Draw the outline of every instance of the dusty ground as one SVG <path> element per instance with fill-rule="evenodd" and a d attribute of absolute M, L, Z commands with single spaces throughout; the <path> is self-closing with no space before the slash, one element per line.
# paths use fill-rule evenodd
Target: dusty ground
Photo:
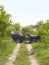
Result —
<path fill-rule="evenodd" d="M 18 43 L 14 49 L 12 53 L 9 57 L 8 60 L 5 64 L 6 65 L 13 65 L 13 61 L 14 62 L 16 58 L 20 47 L 20 43 Z"/>
<path fill-rule="evenodd" d="M 34 53 L 32 48 L 31 44 L 25 44 L 27 45 L 28 53 L 28 57 L 31 63 L 31 65 L 39 65 L 37 61 Z"/>

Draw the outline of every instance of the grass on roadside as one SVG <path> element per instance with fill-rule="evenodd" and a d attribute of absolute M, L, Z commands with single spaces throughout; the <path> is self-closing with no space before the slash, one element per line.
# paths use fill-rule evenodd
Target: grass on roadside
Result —
<path fill-rule="evenodd" d="M 13 50 L 16 44 L 14 41 L 9 41 L 8 39 L 7 43 L 7 47 L 5 44 L 6 48 L 4 49 L 5 48 L 0 49 L 0 65 L 4 65 L 7 60 L 7 59 L 9 55 Z"/>
<path fill-rule="evenodd" d="M 46 49 L 45 45 L 43 44 L 45 43 L 38 42 L 37 43 L 33 43 L 32 45 L 35 53 L 39 62 L 40 65 L 49 65 L 49 48 Z"/>
<path fill-rule="evenodd" d="M 20 49 L 18 53 L 18 55 L 14 63 L 14 65 L 30 65 L 30 63 L 27 55 L 27 51 L 26 44 L 24 43 L 22 43 Z"/>

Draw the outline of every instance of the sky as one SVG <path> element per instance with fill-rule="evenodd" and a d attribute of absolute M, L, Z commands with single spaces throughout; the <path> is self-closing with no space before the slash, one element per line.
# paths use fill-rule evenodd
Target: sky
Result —
<path fill-rule="evenodd" d="M 5 9 L 8 13 L 12 14 L 12 19 L 13 23 L 19 23 L 23 26 L 36 24 L 39 20 L 45 20 L 49 19 L 49 0 L 0 0 L 0 5 L 3 5 Z"/>

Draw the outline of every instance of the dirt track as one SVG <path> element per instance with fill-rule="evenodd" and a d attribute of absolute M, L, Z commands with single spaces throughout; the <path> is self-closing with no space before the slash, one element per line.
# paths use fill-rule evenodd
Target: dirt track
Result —
<path fill-rule="evenodd" d="M 5 64 L 6 65 L 13 65 L 13 61 L 14 62 L 16 58 L 20 47 L 20 43 L 18 43 L 14 49 L 12 53 L 9 57 L 8 60 Z"/>
<path fill-rule="evenodd" d="M 27 44 L 28 53 L 28 57 L 31 63 L 31 65 L 39 65 L 37 61 L 34 53 L 32 48 L 31 44 Z"/>
<path fill-rule="evenodd" d="M 14 65 L 13 62 L 14 62 L 16 58 L 21 44 L 19 43 L 18 43 L 9 57 L 7 63 L 6 61 L 5 65 Z M 39 65 L 36 59 L 36 57 L 34 53 L 32 52 L 33 50 L 31 44 L 26 44 L 28 51 L 28 56 L 29 60 L 31 63 L 31 65 Z"/>

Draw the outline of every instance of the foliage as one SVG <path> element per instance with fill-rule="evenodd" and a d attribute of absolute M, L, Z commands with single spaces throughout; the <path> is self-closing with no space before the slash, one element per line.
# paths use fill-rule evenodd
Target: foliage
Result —
<path fill-rule="evenodd" d="M 20 23 L 15 23 L 13 26 L 15 30 L 20 31 L 21 27 Z"/>
<path fill-rule="evenodd" d="M 44 42 L 44 43 L 47 49 L 49 45 L 49 20 L 46 20 L 44 24 L 43 21 L 39 21 L 35 26 L 36 30 L 35 33 L 37 30 L 38 33 L 37 34 L 41 37 L 41 41 Z"/>
<path fill-rule="evenodd" d="M 40 65 L 49 65 L 49 48 L 47 49 L 46 50 L 45 46 L 43 42 L 39 42 L 32 44 L 34 51 L 38 60 L 39 64 Z M 40 51 L 40 52 L 39 53 L 39 51 Z"/>
<path fill-rule="evenodd" d="M 36 34 L 35 30 L 36 32 L 35 25 L 29 25 L 22 28 L 22 33 L 25 34 Z"/>
<path fill-rule="evenodd" d="M 11 54 L 16 44 L 13 40 L 9 41 L 11 40 L 4 40 L 2 43 L 2 45 L 0 49 L 0 65 L 5 65 L 5 62 L 7 61 L 7 57 L 8 59 L 10 52 Z"/>
<path fill-rule="evenodd" d="M 4 6 L 0 5 L 0 54 L 4 52 L 7 48 L 7 43 L 10 41 L 6 42 L 6 41 L 8 37 L 9 36 L 5 34 L 7 34 L 6 28 L 8 28 L 11 24 L 11 19 L 10 21 L 11 14 L 9 14 L 5 11 Z M 5 38 L 6 38 L 6 39 L 5 40 Z"/>
<path fill-rule="evenodd" d="M 0 37 L 4 36 L 4 33 L 2 33 L 6 31 L 5 30 L 10 24 L 11 23 L 10 20 L 11 15 L 9 14 L 5 11 L 3 6 L 1 4 L 0 7 Z"/>

